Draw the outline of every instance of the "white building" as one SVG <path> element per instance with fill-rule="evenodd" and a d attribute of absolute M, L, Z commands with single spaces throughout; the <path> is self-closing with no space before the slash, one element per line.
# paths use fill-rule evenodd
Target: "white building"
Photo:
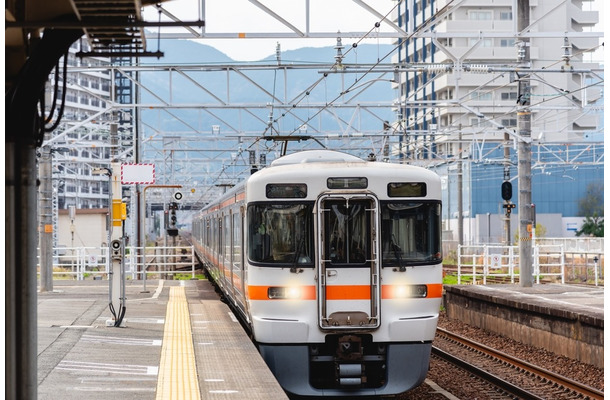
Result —
<path fill-rule="evenodd" d="M 528 76 L 531 88 L 530 107 L 531 114 L 533 198 L 539 218 L 555 236 L 574 236 L 575 229 L 562 229 L 568 219 L 581 221 L 583 217 L 577 218 L 577 194 L 585 192 L 586 185 L 603 179 L 603 160 L 594 157 L 578 158 L 578 154 L 603 154 L 603 139 L 593 142 L 591 136 L 601 137 L 603 103 L 600 99 L 603 71 L 597 63 L 587 62 L 603 42 L 591 31 L 599 21 L 598 11 L 592 11 L 593 1 L 567 0 L 529 0 L 529 23 L 523 33 L 529 40 L 529 65 L 518 63 L 519 51 L 524 48 L 518 34 L 518 0 L 465 0 L 457 3 L 445 0 L 408 0 L 398 5 L 394 21 L 413 37 L 403 42 L 393 61 L 403 66 L 395 78 L 401 97 L 396 100 L 398 120 L 394 127 L 402 137 L 398 150 L 407 161 L 436 167 L 444 186 L 444 228 L 447 241 L 457 240 L 458 216 L 461 212 L 464 243 L 500 242 L 504 236 L 502 202 L 499 189 L 502 182 L 516 177 L 517 113 L 519 94 L 517 79 Z M 463 198 L 462 210 L 458 210 L 457 195 Z M 504 144 L 511 154 L 507 159 L 503 154 Z M 516 226 L 507 236 L 513 239 Z"/>
<path fill-rule="evenodd" d="M 504 140 L 503 128 L 516 129 L 516 105 L 518 91 L 516 79 L 523 74 L 513 72 L 517 64 L 519 41 L 517 37 L 517 0 L 466 0 L 453 7 L 448 0 L 408 0 L 399 6 L 394 21 L 409 33 L 415 33 L 412 39 L 404 41 L 394 61 L 404 63 L 406 71 L 400 76 L 401 106 L 402 127 L 407 133 L 404 144 L 409 159 L 431 158 L 435 155 L 456 154 L 456 132 L 461 131 L 465 141 L 484 134 L 486 140 Z M 599 66 L 586 62 L 589 52 L 601 45 L 599 38 L 585 35 L 599 20 L 598 11 L 587 11 L 594 1 L 530 0 L 529 26 L 531 70 L 537 71 L 530 75 L 532 96 L 531 100 L 533 116 L 532 137 L 547 142 L 581 141 L 584 133 L 597 127 L 597 118 L 585 109 L 601 96 L 598 88 L 586 88 L 595 72 L 583 72 Z M 542 70 L 556 71 L 546 73 Z"/>
<path fill-rule="evenodd" d="M 110 123 L 117 123 L 119 127 L 120 145 L 131 140 L 131 134 L 125 120 L 130 121 L 129 113 L 109 113 L 110 102 L 118 102 L 121 88 L 116 77 L 112 85 L 112 74 L 114 70 L 110 68 L 110 60 L 106 58 L 82 58 L 77 55 L 82 46 L 86 46 L 85 41 L 73 43 L 68 54 L 68 68 L 64 108 L 59 127 L 54 132 L 49 144 L 52 148 L 53 166 L 53 184 L 57 201 L 57 208 L 64 209 L 74 205 L 78 209 L 107 208 L 109 203 L 108 176 L 92 173 L 96 169 L 110 167 L 112 151 L 110 141 Z M 53 98 L 55 76 L 51 75 L 46 99 L 47 113 Z M 64 86 L 63 74 L 60 70 L 58 85 L 57 100 L 60 104 Z M 59 106 L 55 106 L 54 118 L 58 117 Z M 111 93 L 113 86 L 117 93 Z"/>

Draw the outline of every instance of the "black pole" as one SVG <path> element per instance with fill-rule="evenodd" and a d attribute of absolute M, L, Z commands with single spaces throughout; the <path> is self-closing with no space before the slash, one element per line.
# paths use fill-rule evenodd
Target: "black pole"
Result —
<path fill-rule="evenodd" d="M 49 75 L 61 57 L 66 54 L 71 44 L 83 35 L 83 30 L 45 30 L 42 38 L 24 64 L 17 78 L 9 84 L 10 88 L 5 96 L 5 113 L 6 117 L 5 136 L 5 190 L 5 211 L 6 215 L 5 236 L 5 335 L 6 363 L 9 367 L 5 369 L 5 399 L 37 399 L 37 283 L 36 264 L 37 242 L 37 190 L 36 149 L 42 142 L 43 129 L 37 106 Z"/>

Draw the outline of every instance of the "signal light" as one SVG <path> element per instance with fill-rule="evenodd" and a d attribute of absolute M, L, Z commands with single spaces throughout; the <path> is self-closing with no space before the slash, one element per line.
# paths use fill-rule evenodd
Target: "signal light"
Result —
<path fill-rule="evenodd" d="M 511 199 L 512 197 L 512 186 L 511 182 L 507 181 L 506 181 L 502 183 L 501 188 L 502 199 L 507 201 Z"/>
<path fill-rule="evenodd" d="M 512 210 L 513 209 L 517 206 L 516 205 L 511 203 L 512 204 L 504 204 L 503 207 L 504 208 L 506 209 L 506 215 L 511 214 Z"/>
<path fill-rule="evenodd" d="M 112 259 L 115 260 L 120 260 L 122 257 L 122 241 L 120 240 L 113 240 L 111 243 Z"/>
<path fill-rule="evenodd" d="M 170 202 L 168 206 L 168 210 L 166 213 L 168 217 L 167 222 L 167 234 L 170 236 L 178 236 L 177 219 L 176 211 L 178 208 L 178 203 L 174 202 Z"/>

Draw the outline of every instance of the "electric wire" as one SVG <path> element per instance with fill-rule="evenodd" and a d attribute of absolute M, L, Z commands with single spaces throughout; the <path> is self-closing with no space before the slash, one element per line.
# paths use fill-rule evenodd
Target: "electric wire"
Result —
<path fill-rule="evenodd" d="M 45 92 L 43 88 L 39 102 L 40 106 L 39 115 L 39 133 L 36 140 L 37 142 L 37 147 L 39 147 L 43 144 L 45 132 L 51 132 L 57 129 L 62 120 L 65 108 L 66 95 L 67 91 L 67 78 L 68 56 L 69 52 L 67 51 L 63 57 L 62 82 L 62 90 L 58 113 L 54 123 L 50 126 L 45 126 L 53 120 L 53 115 L 57 106 L 59 86 L 59 59 L 55 67 L 54 88 L 52 102 L 50 109 L 49 115 L 45 118 Z"/>
<path fill-rule="evenodd" d="M 402 41 L 381 59 L 378 53 L 378 60 L 376 64 L 367 71 L 345 90 L 341 91 L 337 96 L 330 100 L 313 115 L 308 115 L 299 126 L 295 126 L 288 134 L 292 135 L 298 131 L 301 125 L 310 125 L 311 121 L 323 112 L 328 111 L 339 98 L 352 90 L 357 85 L 369 74 L 384 60 L 402 45 Z M 321 83 L 326 81 L 330 73 L 335 73 L 336 69 L 340 64 L 340 60 L 337 60 L 333 66 L 296 98 L 293 101 L 292 110 L 296 109 L 302 102 L 307 101 L 308 103 L 311 92 L 316 89 Z M 357 45 L 371 34 L 375 30 L 379 28 L 379 22 L 365 34 L 361 37 L 343 54 L 343 58 L 352 51 L 356 51 Z M 421 31 L 428 28 L 438 14 L 437 12 L 420 25 L 405 41 L 410 39 Z M 488 118 L 489 121 L 494 121 L 501 123 L 503 118 L 515 113 L 516 106 L 500 114 L 496 114 Z M 443 130 L 442 134 L 448 136 L 458 131 L 460 128 L 455 120 L 448 128 Z M 556 95 L 550 95 L 540 101 L 529 106 L 532 107 L 551 101 L 559 97 L 566 96 L 563 92 Z M 276 124 L 283 118 L 289 115 L 296 116 L 290 109 L 272 120 L 272 126 Z M 461 116 L 458 121 L 462 124 L 461 129 L 468 128 L 475 128 L 470 122 L 461 120 L 467 117 Z M 219 181 L 228 169 L 230 165 L 223 165 L 222 169 L 215 180 L 215 182 Z M 267 153 L 277 151 L 278 143 L 274 142 L 266 147 Z M 510 85 L 510 82 L 495 88 L 493 88 L 483 93 L 496 92 Z M 581 54 L 592 51 L 604 44 L 587 49 L 570 56 L 573 58 Z M 406 127 L 397 126 L 393 126 L 390 135 L 403 134 L 397 130 L 401 128 L 406 129 Z M 590 84 L 585 87 L 574 90 L 568 93 L 574 93 L 599 84 L 602 80 L 599 82 Z M 547 69 L 564 61 L 563 59 L 554 62 L 542 68 Z M 465 104 L 476 100 L 472 98 L 468 99 L 467 95 L 460 100 Z M 260 142 L 260 138 L 249 145 L 246 149 L 251 149 Z M 423 117 L 417 117 L 421 121 L 426 115 L 430 115 L 431 110 L 427 110 Z M 395 9 L 397 4 L 384 17 L 385 20 Z M 485 134 L 487 128 L 481 127 L 480 133 Z M 444 9 L 450 7 L 453 1 L 446 5 Z M 490 82 L 492 82 L 503 74 L 491 79 Z M 264 132 L 265 133 L 270 129 L 267 127 Z M 271 110 L 275 110 L 274 103 Z M 430 109 L 438 108 L 438 106 L 434 106 Z M 406 130 L 404 134 L 409 134 Z M 527 74 L 521 77 L 527 77 Z"/>

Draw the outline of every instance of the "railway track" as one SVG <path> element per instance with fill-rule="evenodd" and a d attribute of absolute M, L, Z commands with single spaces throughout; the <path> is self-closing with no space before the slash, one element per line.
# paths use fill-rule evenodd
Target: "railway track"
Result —
<path fill-rule="evenodd" d="M 436 337 L 432 351 L 434 356 L 458 366 L 488 382 L 498 388 L 497 392 L 506 394 L 508 398 L 539 399 L 569 399 L 573 398 L 584 399 L 603 399 L 604 395 L 602 391 L 592 388 L 575 381 L 532 364 L 518 359 L 512 356 L 438 327 Z"/>

